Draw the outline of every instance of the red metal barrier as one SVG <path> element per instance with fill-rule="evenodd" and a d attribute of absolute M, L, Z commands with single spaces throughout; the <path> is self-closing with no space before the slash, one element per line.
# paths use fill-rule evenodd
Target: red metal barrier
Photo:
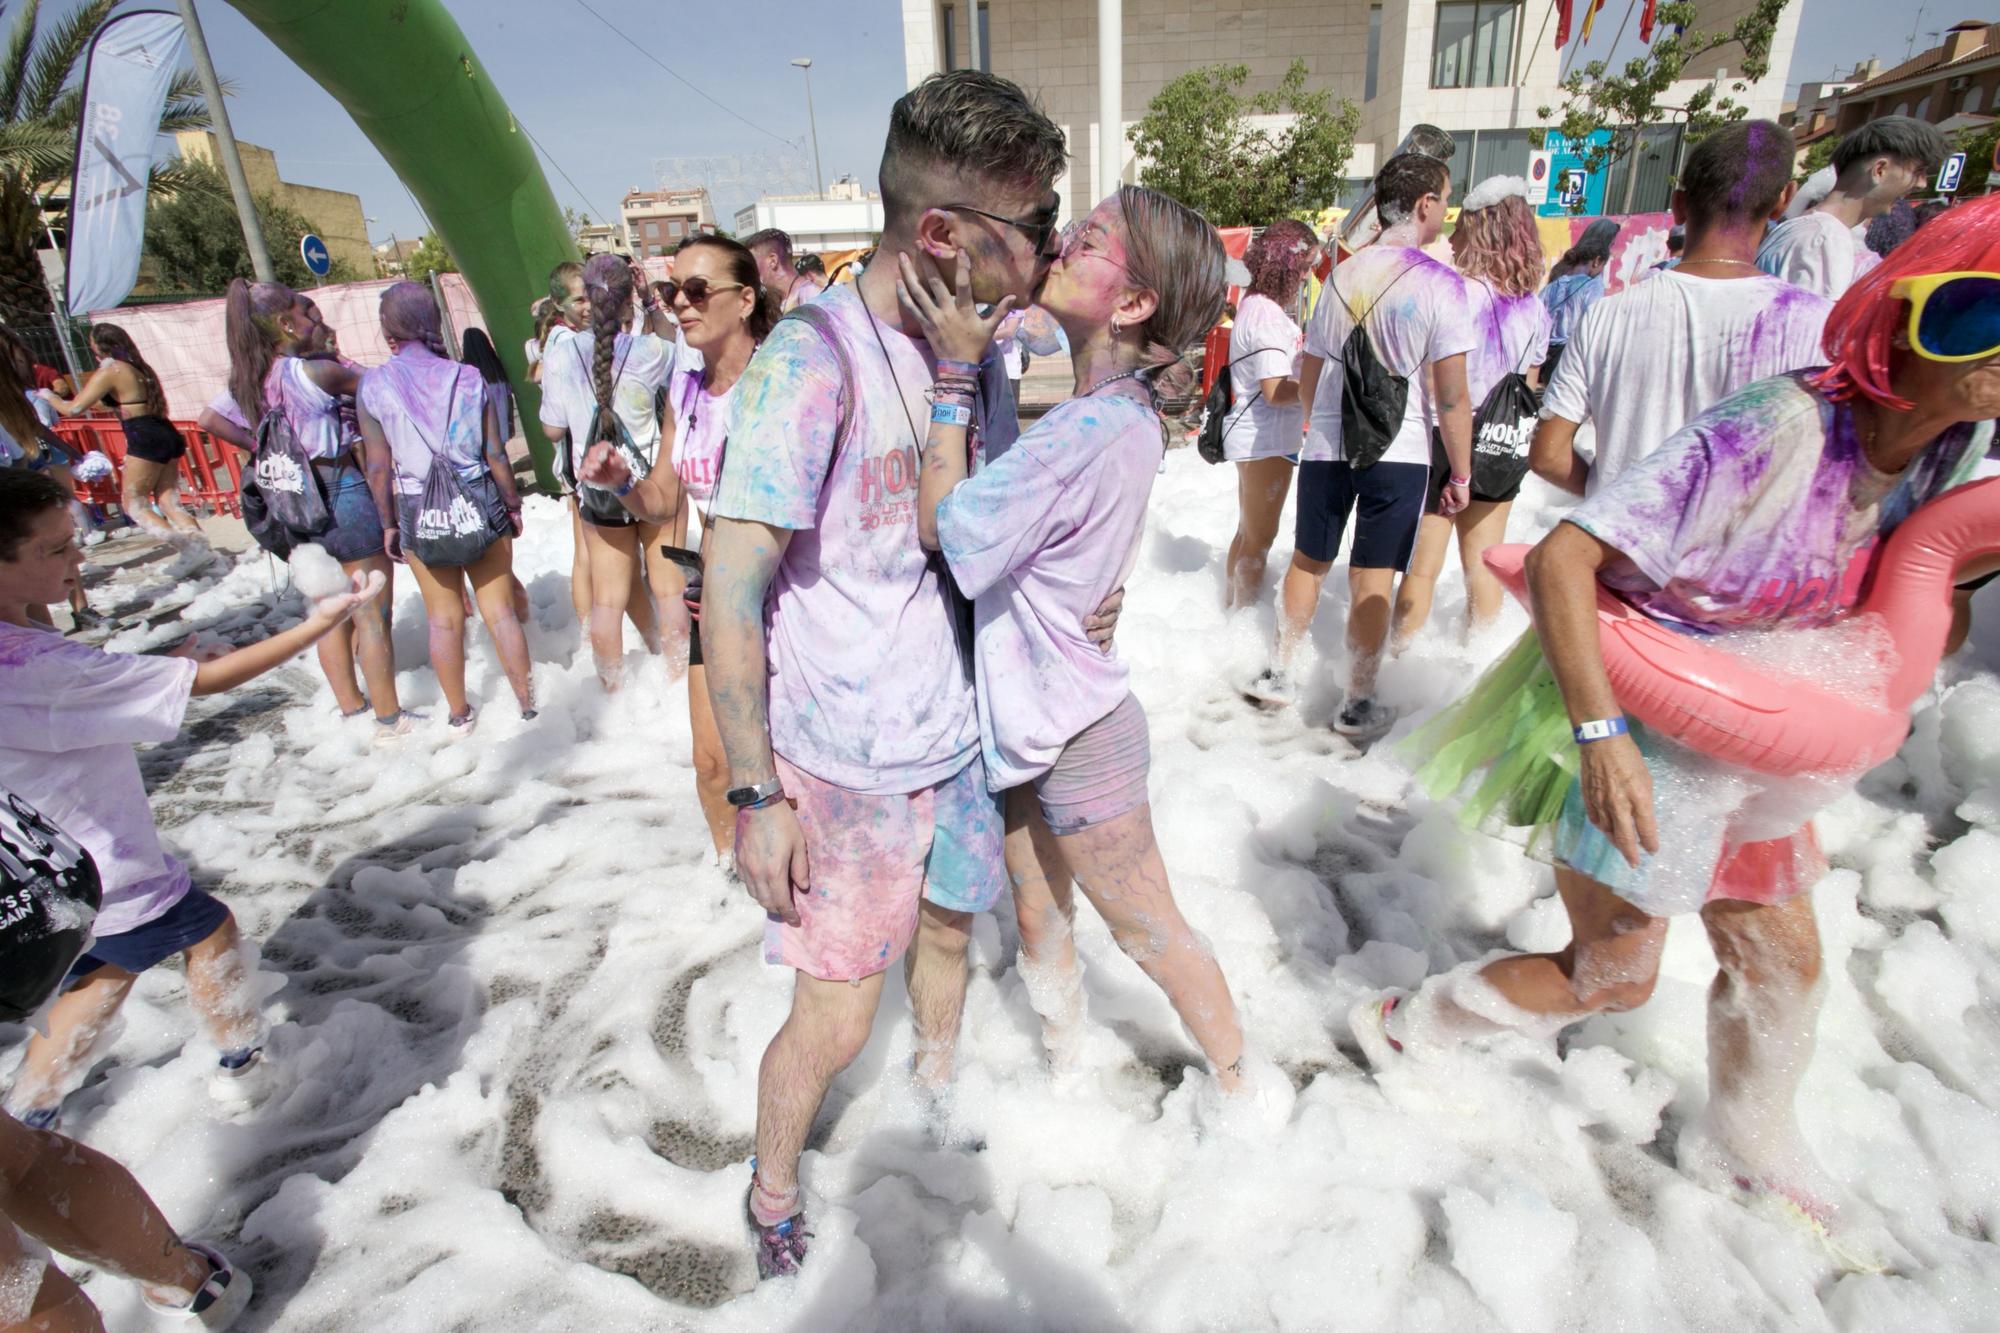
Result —
<path fill-rule="evenodd" d="M 178 463 L 180 501 L 188 508 L 205 507 L 211 512 L 240 517 L 240 464 L 237 450 L 200 429 L 194 421 L 178 420 L 171 422 L 187 443 L 187 450 Z M 54 431 L 74 452 L 96 450 L 111 459 L 113 477 L 78 485 L 85 499 L 98 503 L 119 505 L 122 493 L 122 475 L 127 453 L 122 425 L 114 417 L 100 416 L 63 420 Z"/>
<path fill-rule="evenodd" d="M 1203 357 L 1203 371 L 1201 383 L 1201 400 L 1205 400 L 1218 374 L 1228 363 L 1228 355 L 1232 326 L 1216 326 L 1206 335 Z"/>

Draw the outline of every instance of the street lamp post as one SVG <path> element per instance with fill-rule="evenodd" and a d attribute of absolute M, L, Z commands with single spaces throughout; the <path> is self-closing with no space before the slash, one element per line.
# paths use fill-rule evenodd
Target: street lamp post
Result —
<path fill-rule="evenodd" d="M 817 197 L 824 198 L 823 176 L 821 170 L 819 148 L 817 140 L 816 122 L 810 85 L 810 69 L 813 63 L 811 57 L 793 59 L 788 63 L 805 71 L 806 92 L 808 101 L 809 122 L 813 147 Z"/>
<path fill-rule="evenodd" d="M 400 272 L 400 250 L 399 243 L 392 227 L 389 231 L 391 243 L 391 254 L 388 266 L 396 266 Z M 364 222 L 369 224 L 378 223 L 380 219 L 373 217 L 365 217 Z"/>

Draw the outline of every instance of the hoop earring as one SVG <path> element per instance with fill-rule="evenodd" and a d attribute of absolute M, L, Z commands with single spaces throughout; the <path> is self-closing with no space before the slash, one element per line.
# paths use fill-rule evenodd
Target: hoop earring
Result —
<path fill-rule="evenodd" d="M 1118 317 L 1114 315 L 1110 322 L 1110 329 L 1111 333 L 1114 338 L 1121 336 L 1123 331 L 1122 326 Z"/>

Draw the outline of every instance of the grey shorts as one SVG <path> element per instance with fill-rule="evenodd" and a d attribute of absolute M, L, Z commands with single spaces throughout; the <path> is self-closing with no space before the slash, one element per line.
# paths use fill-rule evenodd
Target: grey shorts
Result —
<path fill-rule="evenodd" d="M 1129 694 L 1112 711 L 1069 740 L 1052 768 L 1032 784 L 1050 832 L 1059 835 L 1078 832 L 1139 808 L 1148 801 L 1147 781 L 1150 767 L 1149 731 L 1145 715 L 1135 696 Z"/>

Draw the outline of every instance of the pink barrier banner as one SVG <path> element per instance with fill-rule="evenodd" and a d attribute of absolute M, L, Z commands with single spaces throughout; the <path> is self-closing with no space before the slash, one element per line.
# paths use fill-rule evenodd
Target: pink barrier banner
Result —
<path fill-rule="evenodd" d="M 172 418 L 192 420 L 227 383 L 229 368 L 222 299 L 183 303 L 120 308 L 91 312 L 92 323 L 111 323 L 124 327 L 161 380 Z M 365 366 L 380 364 L 390 356 L 379 326 L 379 296 L 396 280 L 384 279 L 318 288 L 303 293 L 316 303 L 329 327 L 336 333 L 341 354 Z M 461 274 L 441 274 L 439 281 L 452 327 L 460 339 L 468 328 L 485 328 L 485 321 Z"/>

